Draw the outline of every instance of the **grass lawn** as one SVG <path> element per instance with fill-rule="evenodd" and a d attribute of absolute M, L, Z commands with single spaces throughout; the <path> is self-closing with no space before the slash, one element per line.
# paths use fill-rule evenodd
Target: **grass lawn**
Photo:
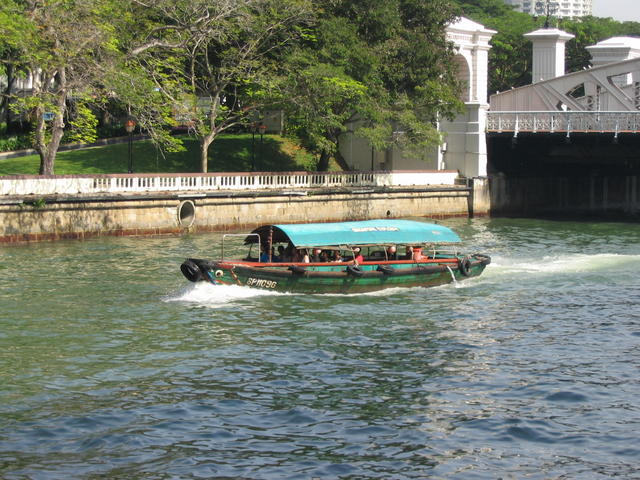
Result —
<path fill-rule="evenodd" d="M 253 142 L 251 134 L 229 134 L 218 136 L 209 149 L 208 171 L 213 172 L 273 171 L 288 171 L 315 170 L 315 158 L 302 147 L 289 139 L 278 135 L 264 135 L 262 142 L 257 134 Z M 54 169 L 56 174 L 93 174 L 126 173 L 128 166 L 128 143 L 118 144 L 57 153 Z M 137 141 L 133 143 L 133 172 L 138 173 L 185 173 L 200 171 L 199 142 L 192 137 L 182 136 L 186 151 L 174 153 L 163 153 L 157 150 L 150 141 Z M 40 162 L 38 154 L 16 158 L 0 159 L 0 175 L 38 174 Z"/>

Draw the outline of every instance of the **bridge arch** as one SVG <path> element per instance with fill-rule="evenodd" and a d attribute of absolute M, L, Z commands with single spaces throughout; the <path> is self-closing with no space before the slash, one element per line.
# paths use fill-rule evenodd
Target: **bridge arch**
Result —
<path fill-rule="evenodd" d="M 472 98 L 471 90 L 472 88 L 472 79 L 471 70 L 468 59 L 463 54 L 457 53 L 454 58 L 454 62 L 457 72 L 457 78 L 460 82 L 462 86 L 460 100 L 464 102 L 469 102 Z"/>

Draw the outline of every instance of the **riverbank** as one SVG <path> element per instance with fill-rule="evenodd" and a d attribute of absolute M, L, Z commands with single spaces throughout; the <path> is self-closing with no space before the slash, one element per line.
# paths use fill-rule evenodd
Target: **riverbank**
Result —
<path fill-rule="evenodd" d="M 152 235 L 233 230 L 269 223 L 293 223 L 411 217 L 443 218 L 464 216 L 485 215 L 490 211 L 487 179 L 475 179 L 463 185 L 456 184 L 457 172 L 448 171 L 432 172 L 348 172 L 334 173 L 308 172 L 246 174 L 172 175 L 148 175 L 76 176 L 48 178 L 39 177 L 0 179 L 0 219 L 0 243 L 6 244 L 99 236 Z"/>

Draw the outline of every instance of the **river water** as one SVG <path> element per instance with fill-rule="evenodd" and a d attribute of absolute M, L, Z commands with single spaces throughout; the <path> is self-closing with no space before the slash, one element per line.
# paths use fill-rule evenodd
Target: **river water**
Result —
<path fill-rule="evenodd" d="M 0 248 L 0 479 L 180 479 L 184 478 L 273 479 L 428 479 L 585 479 L 640 478 L 640 307 L 640 224 L 587 223 L 508 219 L 458 219 L 441 222 L 454 228 L 472 251 L 491 254 L 493 262 L 481 277 L 433 289 L 395 289 L 367 295 L 294 295 L 187 283 L 178 270 L 185 256 L 216 256 L 220 234 L 146 238 L 105 238 Z"/>

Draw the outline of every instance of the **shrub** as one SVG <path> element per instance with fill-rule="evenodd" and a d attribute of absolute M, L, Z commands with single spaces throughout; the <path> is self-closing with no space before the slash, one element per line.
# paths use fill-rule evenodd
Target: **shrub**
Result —
<path fill-rule="evenodd" d="M 30 135 L 17 135 L 4 138 L 0 138 L 0 152 L 12 151 L 25 149 L 32 148 L 32 143 Z"/>

